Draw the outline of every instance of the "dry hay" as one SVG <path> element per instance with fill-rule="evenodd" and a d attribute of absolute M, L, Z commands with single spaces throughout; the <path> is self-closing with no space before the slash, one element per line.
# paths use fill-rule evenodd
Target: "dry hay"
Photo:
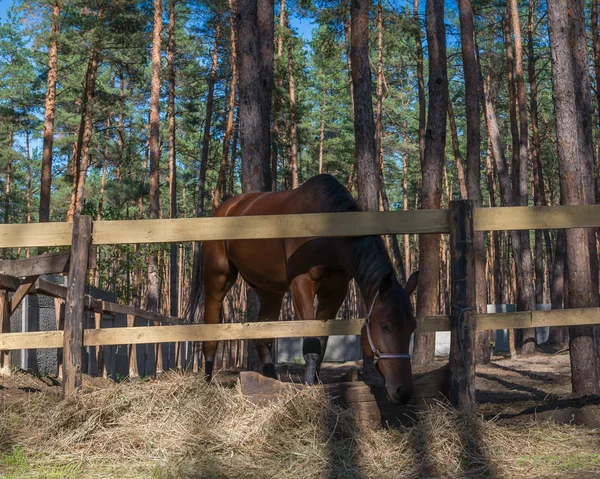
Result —
<path fill-rule="evenodd" d="M 599 432 L 594 429 L 546 422 L 507 426 L 462 415 L 440 403 L 421 413 L 415 426 L 397 430 L 372 431 L 355 424 L 350 413 L 332 403 L 318 390 L 305 390 L 283 398 L 278 403 L 267 406 L 256 406 L 245 400 L 238 390 L 206 385 L 200 377 L 170 373 L 159 380 L 133 383 L 126 382 L 99 389 L 86 388 L 75 397 L 63 402 L 47 395 L 33 397 L 29 402 L 5 407 L 1 419 L 0 443 L 3 454 L 18 447 L 30 465 L 27 477 L 48 477 L 42 472 L 68 465 L 73 477 L 234 478 L 309 478 L 520 477 L 564 477 L 572 473 L 600 473 Z"/>

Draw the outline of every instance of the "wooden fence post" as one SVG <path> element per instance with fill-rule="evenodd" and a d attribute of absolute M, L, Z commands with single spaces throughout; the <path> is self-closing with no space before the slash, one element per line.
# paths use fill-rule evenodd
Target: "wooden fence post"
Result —
<path fill-rule="evenodd" d="M 81 385 L 82 381 L 83 320 L 85 308 L 85 294 L 88 260 L 91 243 L 92 223 L 90 216 L 81 215 L 74 218 L 72 239 L 71 254 L 65 310 L 65 319 L 64 334 L 62 395 L 63 399 L 77 391 Z"/>
<path fill-rule="evenodd" d="M 474 413 L 476 405 L 475 398 L 475 349 L 476 327 L 476 290 L 473 216 L 474 208 L 473 201 L 468 200 L 451 201 L 449 206 L 450 220 L 450 241 L 452 286 L 451 347 L 449 362 L 450 368 L 450 398 L 453 405 L 458 409 L 468 412 Z"/>
<path fill-rule="evenodd" d="M 10 304 L 7 291 L 3 289 L 0 293 L 0 333 L 10 333 Z M 11 371 L 11 350 L 0 351 L 0 375 L 10 375 Z"/>

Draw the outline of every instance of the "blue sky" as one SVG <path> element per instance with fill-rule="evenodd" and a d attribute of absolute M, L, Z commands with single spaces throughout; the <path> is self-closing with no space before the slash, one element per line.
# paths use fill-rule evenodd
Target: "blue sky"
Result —
<path fill-rule="evenodd" d="M 12 0 L 0 0 L 0 19 L 2 20 L 5 18 L 6 12 L 12 3 Z"/>

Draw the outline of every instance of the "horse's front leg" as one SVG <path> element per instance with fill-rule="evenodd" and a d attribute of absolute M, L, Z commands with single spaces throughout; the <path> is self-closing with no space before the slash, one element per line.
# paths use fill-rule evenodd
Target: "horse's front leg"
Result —
<path fill-rule="evenodd" d="M 259 317 L 257 321 L 277 321 L 279 318 L 283 296 L 283 293 L 275 293 L 255 288 L 260 301 Z M 260 339 L 254 341 L 255 347 L 263 366 L 263 374 L 267 377 L 277 379 L 275 368 L 272 357 L 272 339 Z"/>
<path fill-rule="evenodd" d="M 329 280 L 328 285 L 319 285 L 317 295 L 318 304 L 317 308 L 316 319 L 322 321 L 335 319 L 338 311 L 347 295 L 348 287 L 348 279 L 344 277 Z M 325 355 L 328 341 L 328 336 L 316 338 L 306 338 L 312 340 L 319 340 L 320 352 L 316 367 L 316 374 L 318 374 Z"/>

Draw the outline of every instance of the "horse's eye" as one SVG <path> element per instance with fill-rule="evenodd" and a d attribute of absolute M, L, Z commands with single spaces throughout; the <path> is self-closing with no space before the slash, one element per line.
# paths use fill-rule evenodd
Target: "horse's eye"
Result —
<path fill-rule="evenodd" d="M 390 331 L 389 325 L 385 323 L 383 324 L 382 324 L 381 328 L 384 333 L 389 333 Z"/>

